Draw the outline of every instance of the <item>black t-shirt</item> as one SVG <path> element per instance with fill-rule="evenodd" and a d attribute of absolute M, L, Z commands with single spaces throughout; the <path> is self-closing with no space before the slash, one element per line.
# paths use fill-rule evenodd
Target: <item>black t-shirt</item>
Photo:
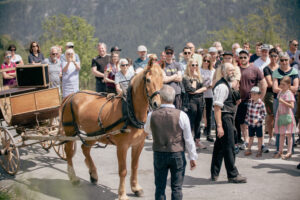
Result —
<path fill-rule="evenodd" d="M 288 76 L 289 76 L 291 80 L 291 84 L 293 87 L 293 84 L 294 80 L 298 78 L 298 74 L 294 74 L 292 73 L 293 69 L 292 67 L 289 71 L 285 72 L 283 71 L 279 68 L 277 69 L 279 73 L 279 74 L 283 76 L 282 78 L 281 79 L 277 79 L 278 83 L 278 87 L 279 86 L 281 81 L 283 78 L 283 77 Z M 277 98 L 277 94 L 275 93 L 274 92 L 274 96 L 275 100 Z"/>
<path fill-rule="evenodd" d="M 107 64 L 108 64 L 110 60 L 110 56 L 108 55 L 107 55 L 103 57 L 102 58 L 99 54 L 98 56 L 92 59 L 92 62 L 91 67 L 97 67 L 97 71 L 102 72 L 100 73 L 104 73 L 105 68 Z M 100 80 L 104 79 L 101 77 L 96 77 L 96 79 Z"/>
<path fill-rule="evenodd" d="M 258 54 L 252 54 L 254 55 L 250 56 L 250 61 L 248 62 L 252 63 L 257 59 L 260 57 L 256 55 Z"/>
<path fill-rule="evenodd" d="M 269 75 L 270 75 L 272 79 L 272 74 L 273 72 L 269 67 L 268 65 L 267 68 L 266 66 L 263 70 L 264 76 L 265 77 Z M 267 90 L 267 92 L 273 92 L 272 87 L 268 87 Z"/>

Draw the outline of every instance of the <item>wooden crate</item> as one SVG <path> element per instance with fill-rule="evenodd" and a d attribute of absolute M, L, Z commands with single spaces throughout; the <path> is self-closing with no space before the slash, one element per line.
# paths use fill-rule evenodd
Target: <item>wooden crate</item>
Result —
<path fill-rule="evenodd" d="M 18 87 L 45 87 L 49 86 L 49 80 L 48 65 L 44 64 L 37 64 L 35 65 L 27 65 L 17 66 L 16 69 L 16 76 Z"/>
<path fill-rule="evenodd" d="M 36 121 L 39 121 L 52 118 L 58 116 L 58 114 L 60 103 L 59 91 L 58 88 L 52 88 L 50 89 L 46 89 L 17 95 L 3 98 L 0 99 L 0 107 L 4 118 L 6 122 L 10 125 L 20 125 L 36 123 Z"/>

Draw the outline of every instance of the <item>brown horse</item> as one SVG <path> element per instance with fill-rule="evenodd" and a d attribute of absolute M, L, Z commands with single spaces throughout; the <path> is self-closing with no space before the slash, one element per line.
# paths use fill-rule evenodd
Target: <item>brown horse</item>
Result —
<path fill-rule="evenodd" d="M 107 98 L 94 94 L 89 94 L 84 92 L 80 92 L 67 97 L 62 104 L 62 125 L 66 135 L 71 136 L 76 135 L 76 126 L 88 135 L 96 132 L 100 129 L 99 124 L 98 117 L 100 117 L 103 127 L 107 127 L 121 118 L 122 118 L 122 105 L 121 98 L 115 98 L 107 102 Z M 142 187 L 138 184 L 137 175 L 138 163 L 140 154 L 143 148 L 146 135 L 142 127 L 135 127 L 130 122 L 126 129 L 130 129 L 130 133 L 121 133 L 107 137 L 103 137 L 99 142 L 106 144 L 111 144 L 116 145 L 120 180 L 118 194 L 120 199 L 128 199 L 125 189 L 125 178 L 127 173 L 126 164 L 126 159 L 128 148 L 132 146 L 131 177 L 130 182 L 132 191 L 136 196 L 140 196 L 144 193 Z M 147 117 L 147 112 L 149 104 L 153 107 L 158 107 L 160 104 L 160 96 L 156 95 L 163 85 L 163 74 L 160 66 L 156 64 L 152 66 L 148 66 L 140 73 L 133 77 L 130 84 L 132 88 L 132 102 L 135 119 L 140 122 L 145 122 Z M 97 170 L 90 154 L 91 147 L 98 141 L 86 141 L 86 144 L 82 144 L 82 151 L 85 157 L 85 162 L 89 170 L 91 183 L 96 183 L 98 180 Z M 65 146 L 65 150 L 67 158 L 68 168 L 68 173 L 70 180 L 73 184 L 79 183 L 79 180 L 76 176 L 73 166 L 72 158 L 74 154 L 73 145 L 73 141 L 68 141 Z M 123 122 L 109 131 L 120 130 L 124 126 Z M 76 125 L 70 125 L 70 122 L 76 122 Z M 100 109 L 102 110 L 99 116 Z"/>

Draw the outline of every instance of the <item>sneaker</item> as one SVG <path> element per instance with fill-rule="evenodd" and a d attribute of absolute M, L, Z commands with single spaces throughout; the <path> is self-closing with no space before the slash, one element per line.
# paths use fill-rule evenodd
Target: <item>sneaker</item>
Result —
<path fill-rule="evenodd" d="M 270 138 L 269 141 L 269 145 L 271 146 L 275 146 L 276 144 L 276 140 L 274 138 Z"/>
<path fill-rule="evenodd" d="M 262 151 L 258 151 L 256 155 L 256 157 L 262 157 Z"/>
<path fill-rule="evenodd" d="M 249 149 L 247 149 L 244 154 L 246 156 L 250 156 L 252 153 L 253 152 Z"/>
<path fill-rule="evenodd" d="M 206 149 L 207 148 L 201 141 L 197 141 L 196 143 L 196 147 L 198 147 L 200 149 Z"/>
<path fill-rule="evenodd" d="M 244 144 L 244 141 L 241 139 L 240 139 L 236 142 L 239 144 Z"/>
<path fill-rule="evenodd" d="M 246 148 L 246 144 L 244 143 L 245 144 L 241 144 L 239 147 L 240 150 L 245 150 Z"/>
<path fill-rule="evenodd" d="M 212 175 L 211 177 L 211 181 L 217 181 L 219 176 L 216 176 Z"/>
<path fill-rule="evenodd" d="M 207 141 L 212 142 L 214 142 L 214 140 L 212 136 L 210 135 L 208 136 L 207 137 Z"/>
<path fill-rule="evenodd" d="M 235 146 L 234 153 L 237 155 L 239 152 L 239 147 L 237 146 Z"/>
<path fill-rule="evenodd" d="M 263 153 L 269 153 L 269 150 L 267 146 L 264 145 L 263 144 L 261 149 Z"/>
<path fill-rule="evenodd" d="M 242 177 L 240 174 L 235 177 L 233 178 L 228 178 L 228 182 L 231 183 L 246 183 L 247 182 L 247 178 L 246 177 Z"/>

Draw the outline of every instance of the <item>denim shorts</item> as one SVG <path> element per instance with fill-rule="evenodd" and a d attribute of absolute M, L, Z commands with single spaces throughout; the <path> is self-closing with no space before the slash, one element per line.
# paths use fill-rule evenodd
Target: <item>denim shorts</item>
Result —
<path fill-rule="evenodd" d="M 262 126 L 256 127 L 252 126 L 248 126 L 249 136 L 250 137 L 254 137 L 255 135 L 259 138 L 262 137 L 263 133 L 262 135 L 263 131 L 262 133 L 263 129 Z"/>

